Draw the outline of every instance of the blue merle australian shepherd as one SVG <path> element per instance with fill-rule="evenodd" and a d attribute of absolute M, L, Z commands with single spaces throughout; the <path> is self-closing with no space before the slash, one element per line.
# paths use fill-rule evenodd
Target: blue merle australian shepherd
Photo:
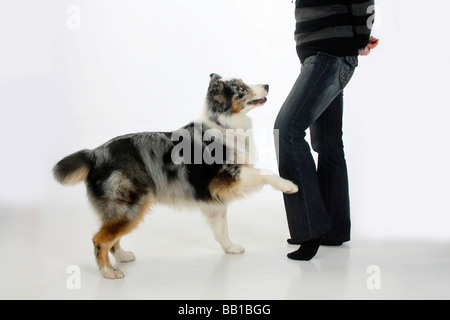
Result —
<path fill-rule="evenodd" d="M 212 74 L 201 119 L 173 132 L 149 132 L 125 135 L 115 138 L 93 150 L 82 150 L 63 159 L 54 167 L 54 175 L 57 181 L 64 185 L 71 185 L 84 181 L 86 185 L 90 202 L 101 219 L 102 225 L 99 231 L 93 238 L 95 257 L 101 273 L 105 278 L 116 279 L 124 277 L 122 271 L 112 266 L 109 259 L 109 251 L 118 262 L 134 261 L 135 257 L 133 253 L 123 250 L 120 245 L 120 239 L 137 227 L 152 204 L 161 203 L 184 207 L 193 205 L 201 209 L 208 221 L 216 238 L 226 253 L 239 254 L 244 252 L 244 247 L 231 242 L 228 235 L 227 218 L 227 205 L 233 200 L 244 196 L 261 188 L 266 183 L 286 193 L 295 193 L 299 190 L 296 185 L 268 171 L 254 168 L 251 162 L 251 147 L 252 143 L 251 122 L 247 112 L 266 103 L 269 85 L 247 85 L 240 79 L 229 78 L 225 79 L 216 74 Z"/>

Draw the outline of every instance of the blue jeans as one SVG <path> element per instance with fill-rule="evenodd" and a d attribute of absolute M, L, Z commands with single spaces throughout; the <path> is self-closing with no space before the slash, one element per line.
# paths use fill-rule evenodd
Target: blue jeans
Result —
<path fill-rule="evenodd" d="M 280 111 L 275 123 L 275 130 L 278 130 L 276 143 L 280 176 L 296 183 L 299 187 L 299 193 L 291 195 L 284 195 L 284 199 L 291 239 L 296 242 L 303 242 L 318 238 L 324 235 L 323 244 L 340 244 L 350 240 L 350 205 L 347 169 L 342 138 L 343 98 L 343 90 L 350 80 L 358 63 L 358 57 L 337 57 L 327 54 L 319 53 L 304 60 L 301 73 Z M 312 148 L 318 153 L 318 163 L 316 167 L 309 145 L 305 139 L 308 127 L 310 131 Z"/>

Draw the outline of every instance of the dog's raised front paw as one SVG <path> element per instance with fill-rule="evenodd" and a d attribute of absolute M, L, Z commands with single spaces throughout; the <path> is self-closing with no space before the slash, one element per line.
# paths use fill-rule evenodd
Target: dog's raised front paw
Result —
<path fill-rule="evenodd" d="M 292 182 L 288 180 L 282 179 L 282 181 L 280 181 L 280 185 L 279 186 L 281 191 L 286 194 L 294 194 L 298 192 L 299 190 L 297 185 Z"/>

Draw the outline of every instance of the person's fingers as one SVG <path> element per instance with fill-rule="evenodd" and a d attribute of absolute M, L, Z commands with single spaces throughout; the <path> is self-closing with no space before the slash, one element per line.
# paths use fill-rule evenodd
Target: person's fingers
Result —
<path fill-rule="evenodd" d="M 371 37 L 368 46 L 371 49 L 373 49 L 377 47 L 379 43 L 379 39 L 377 39 L 373 37 Z"/>

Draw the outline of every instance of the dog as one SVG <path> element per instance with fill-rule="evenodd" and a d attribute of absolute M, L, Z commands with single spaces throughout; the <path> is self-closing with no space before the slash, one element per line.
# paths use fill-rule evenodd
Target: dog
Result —
<path fill-rule="evenodd" d="M 251 162 L 251 149 L 252 143 L 251 120 L 246 114 L 251 110 L 266 104 L 269 85 L 248 85 L 238 78 L 224 78 L 216 74 L 211 74 L 206 98 L 200 121 L 195 121 L 180 129 L 172 132 L 150 132 L 131 134 L 117 137 L 93 150 L 83 150 L 68 156 L 57 163 L 53 170 L 54 178 L 63 185 L 72 185 L 85 181 L 89 201 L 99 216 L 102 226 L 92 239 L 96 261 L 103 277 L 110 279 L 124 278 L 124 273 L 110 264 L 109 251 L 117 262 L 127 262 L 135 260 L 135 254 L 124 250 L 120 244 L 120 239 L 137 227 L 152 204 L 160 203 L 184 207 L 189 206 L 199 207 L 206 217 L 216 239 L 227 254 L 241 254 L 246 250 L 240 245 L 232 243 L 228 236 L 227 215 L 227 206 L 231 201 L 245 196 L 260 189 L 267 184 L 287 194 L 297 193 L 298 188 L 295 184 L 269 171 L 255 168 Z"/>

